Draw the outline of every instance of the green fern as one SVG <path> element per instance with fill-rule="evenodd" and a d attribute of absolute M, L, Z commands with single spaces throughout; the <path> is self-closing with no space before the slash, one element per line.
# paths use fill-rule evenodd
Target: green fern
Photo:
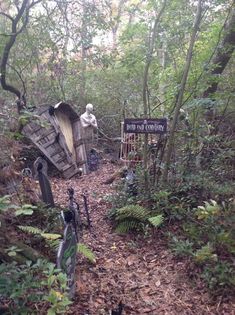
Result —
<path fill-rule="evenodd" d="M 62 237 L 61 236 L 60 234 L 46 233 L 45 233 L 40 229 L 36 227 L 30 226 L 18 226 L 18 228 L 27 233 L 33 235 L 39 235 L 45 240 L 49 247 L 53 249 L 53 250 L 57 250 L 59 246 L 60 241 L 58 240 Z"/>
<path fill-rule="evenodd" d="M 46 233 L 41 233 L 41 235 L 44 239 L 49 240 L 56 240 L 61 238 L 61 235 L 60 234 Z"/>
<path fill-rule="evenodd" d="M 135 219 L 142 222 L 147 220 L 149 216 L 149 211 L 144 208 L 144 207 L 137 205 L 128 205 L 116 210 L 117 211 L 115 221 L 120 221 L 124 220 L 128 218 Z"/>
<path fill-rule="evenodd" d="M 131 204 L 133 205 L 128 205 L 118 209 L 116 209 L 115 220 L 117 224 L 115 231 L 122 234 L 127 233 L 132 230 L 143 230 L 145 225 L 149 222 L 150 223 L 155 227 L 157 227 L 162 224 L 163 220 L 164 220 L 163 215 L 159 215 L 152 217 L 150 211 L 139 205 L 135 205 Z"/>
<path fill-rule="evenodd" d="M 194 258 L 195 262 L 199 264 L 203 264 L 203 263 L 211 261 L 211 262 L 215 261 L 214 262 L 218 260 L 217 254 L 214 253 L 214 250 L 212 246 L 208 243 L 208 244 L 203 246 L 194 253 Z"/>
<path fill-rule="evenodd" d="M 159 215 L 152 217 L 148 218 L 148 220 L 154 227 L 158 227 L 163 223 L 164 219 L 163 215 L 159 214 L 161 215 Z"/>
<path fill-rule="evenodd" d="M 60 244 L 60 240 L 58 239 L 53 240 L 51 239 L 45 239 L 46 242 L 50 248 L 56 252 L 57 251 L 58 251 Z"/>
<path fill-rule="evenodd" d="M 83 243 L 79 243 L 78 246 L 78 252 L 80 253 L 90 261 L 90 262 L 95 263 L 96 261 L 94 253 L 84 244 Z"/>
<path fill-rule="evenodd" d="M 126 219 L 118 224 L 115 230 L 118 233 L 124 234 L 134 230 L 141 230 L 143 227 L 143 223 L 140 222 L 136 220 Z"/>
<path fill-rule="evenodd" d="M 43 232 L 42 230 L 36 227 L 30 226 L 18 226 L 19 229 L 29 234 L 31 234 L 35 235 L 40 234 L 40 236 Z"/>

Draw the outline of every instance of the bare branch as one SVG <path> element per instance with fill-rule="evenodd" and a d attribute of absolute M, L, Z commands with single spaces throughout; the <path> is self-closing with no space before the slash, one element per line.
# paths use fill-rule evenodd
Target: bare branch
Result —
<path fill-rule="evenodd" d="M 14 20 L 11 16 L 3 12 L 0 12 L 0 15 L 2 15 L 8 18 L 9 19 L 13 22 Z"/>
<path fill-rule="evenodd" d="M 26 86 L 21 74 L 20 73 L 16 68 L 11 65 L 7 63 L 8 66 L 14 71 L 15 71 L 19 78 L 22 84 L 24 92 L 23 93 L 24 96 L 26 93 Z"/>
<path fill-rule="evenodd" d="M 32 1 L 32 3 L 28 6 L 28 10 L 37 4 L 41 2 L 42 2 L 42 0 L 38 0 L 36 1 Z"/>

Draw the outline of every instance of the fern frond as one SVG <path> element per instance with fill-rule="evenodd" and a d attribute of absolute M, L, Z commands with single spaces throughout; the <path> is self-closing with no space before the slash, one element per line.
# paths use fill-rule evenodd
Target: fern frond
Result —
<path fill-rule="evenodd" d="M 96 260 L 95 255 L 85 244 L 81 243 L 79 243 L 78 246 L 78 252 L 80 253 L 90 261 L 90 262 L 95 263 L 96 263 Z"/>
<path fill-rule="evenodd" d="M 120 221 L 124 220 L 128 218 L 135 219 L 139 221 L 143 222 L 147 220 L 149 216 L 149 211 L 144 208 L 144 207 L 137 205 L 128 205 L 117 210 L 116 217 L 116 221 Z"/>
<path fill-rule="evenodd" d="M 60 242 L 60 240 L 58 239 L 53 240 L 49 239 L 46 239 L 46 242 L 51 249 L 57 252 L 59 248 Z"/>
<path fill-rule="evenodd" d="M 130 220 L 125 220 L 119 223 L 115 230 L 118 233 L 124 234 L 130 232 L 128 231 L 140 229 L 142 228 L 142 226 L 141 222 L 140 222 L 136 220 L 132 220 L 128 219 Z"/>
<path fill-rule="evenodd" d="M 56 240 L 62 237 L 61 236 L 60 234 L 46 233 L 41 233 L 41 235 L 44 239 L 51 240 Z"/>
<path fill-rule="evenodd" d="M 19 229 L 30 234 L 34 234 L 34 235 L 43 233 L 44 232 L 40 229 L 32 226 L 18 226 Z"/>
<path fill-rule="evenodd" d="M 161 214 L 153 217 L 148 218 L 148 221 L 155 227 L 159 227 L 162 223 L 164 220 L 163 214 L 162 216 Z"/>

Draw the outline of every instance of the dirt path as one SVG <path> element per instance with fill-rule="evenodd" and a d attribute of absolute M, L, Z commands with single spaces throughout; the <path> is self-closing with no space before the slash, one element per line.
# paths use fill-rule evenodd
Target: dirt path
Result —
<path fill-rule="evenodd" d="M 73 187 L 80 205 L 82 200 L 81 195 L 83 189 L 87 189 L 89 193 L 89 203 L 92 222 L 92 233 L 84 231 L 83 242 L 91 248 L 96 256 L 96 265 L 91 265 L 86 259 L 79 258 L 77 270 L 77 292 L 75 301 L 71 308 L 69 314 L 80 315 L 108 315 L 110 309 L 115 308 L 121 299 L 125 306 L 123 315 L 132 314 L 169 315 L 189 315 L 193 314 L 202 315 L 231 315 L 235 314 L 232 302 L 219 299 L 213 301 L 203 288 L 202 283 L 193 283 L 185 273 L 186 266 L 184 262 L 177 261 L 169 251 L 160 233 L 156 234 L 154 238 L 143 237 L 120 236 L 113 232 L 110 223 L 105 217 L 110 206 L 104 197 L 115 193 L 113 186 L 102 184 L 118 167 L 108 163 L 101 165 L 100 169 L 96 172 L 78 179 L 64 180 L 52 180 L 53 190 L 59 192 L 55 197 L 56 204 L 67 205 L 65 193 L 68 187 Z"/>

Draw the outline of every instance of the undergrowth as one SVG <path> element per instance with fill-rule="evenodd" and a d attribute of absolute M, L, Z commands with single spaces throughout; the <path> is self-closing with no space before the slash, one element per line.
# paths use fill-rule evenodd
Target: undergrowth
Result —
<path fill-rule="evenodd" d="M 232 293 L 235 287 L 235 274 L 234 270 L 235 248 L 235 205 L 233 197 L 234 186 L 229 182 L 224 184 L 202 171 L 196 175 L 189 174 L 167 187 L 152 187 L 148 201 L 140 187 L 137 195 L 133 196 L 126 190 L 123 184 L 118 185 L 117 194 L 112 197 L 112 208 L 107 215 L 113 222 L 117 233 L 127 233 L 131 231 L 138 233 L 142 233 L 152 226 L 158 227 L 162 224 L 164 218 L 164 230 L 169 240 L 169 246 L 173 253 L 182 259 L 187 258 L 191 260 L 195 267 L 195 277 L 198 277 L 198 270 L 200 270 L 199 276 L 205 281 L 211 293 L 215 294 Z M 169 232 L 171 225 L 176 226 L 176 232 L 173 234 Z"/>
<path fill-rule="evenodd" d="M 40 314 L 54 315 L 59 314 L 65 314 L 68 308 L 71 303 L 68 297 L 67 276 L 55 267 L 56 265 L 46 260 L 39 259 L 34 263 L 21 256 L 20 262 L 15 258 L 21 254 L 22 249 L 17 246 L 10 245 L 4 250 L 10 261 L 0 260 L 0 314 L 38 314 L 38 308 L 40 308 Z M 35 207 L 29 204 L 19 205 L 14 205 L 8 196 L 0 197 L 0 227 L 6 221 L 6 217 L 14 223 L 11 230 L 20 235 L 27 245 L 31 246 L 33 244 L 38 253 L 42 254 L 55 262 L 55 257 L 60 243 L 62 239 L 62 227 L 58 229 L 59 215 L 58 209 L 49 209 L 40 204 Z M 95 263 L 95 255 L 85 244 L 79 243 L 77 249 L 80 254 L 87 258 L 90 262 Z M 35 224 L 33 226 L 27 224 Z"/>
<path fill-rule="evenodd" d="M 54 264 L 39 259 L 35 264 L 29 261 L 21 265 L 14 263 L 9 264 L 5 263 L 0 264 L 0 293 L 2 304 L 7 304 L 6 308 L 0 306 L 1 314 L 9 314 L 13 315 L 18 314 L 38 314 L 38 310 L 37 305 L 40 305 L 40 313 L 49 315 L 64 314 L 71 303 L 68 298 L 67 293 L 67 280 L 66 275 L 57 270 Z"/>

